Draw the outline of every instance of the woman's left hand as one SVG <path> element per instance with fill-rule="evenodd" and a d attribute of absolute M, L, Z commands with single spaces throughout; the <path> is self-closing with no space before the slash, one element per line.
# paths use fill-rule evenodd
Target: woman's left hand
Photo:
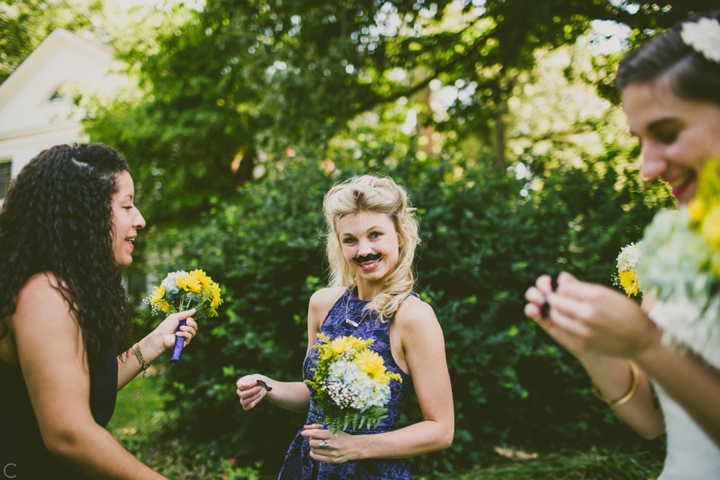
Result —
<path fill-rule="evenodd" d="M 637 304 L 622 294 L 604 286 L 577 281 L 572 275 L 563 272 L 558 280 L 559 287 L 556 292 L 548 295 L 547 300 L 551 308 L 550 313 L 551 320 L 555 327 L 564 331 L 566 338 L 570 340 L 568 347 L 577 354 L 590 352 L 627 358 L 635 357 L 647 348 L 659 341 L 659 330 Z"/>
<path fill-rule="evenodd" d="M 195 313 L 195 309 L 190 310 L 170 315 L 152 332 L 157 334 L 165 351 L 174 347 L 176 337 L 180 337 L 184 338 L 184 346 L 188 345 L 197 332 L 198 326 L 194 319 L 189 316 Z M 180 320 L 186 320 L 186 326 L 180 326 L 178 332 L 178 328 Z"/>
<path fill-rule="evenodd" d="M 341 431 L 335 432 L 332 436 L 329 430 L 323 429 L 322 425 L 306 425 L 301 435 L 308 438 L 311 449 L 310 455 L 313 460 L 336 464 L 344 463 L 352 460 L 356 460 L 360 458 L 358 446 L 357 437 Z"/>

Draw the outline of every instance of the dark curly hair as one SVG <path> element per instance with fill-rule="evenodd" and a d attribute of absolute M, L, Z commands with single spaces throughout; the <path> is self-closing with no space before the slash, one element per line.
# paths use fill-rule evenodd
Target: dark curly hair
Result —
<path fill-rule="evenodd" d="M 112 196 L 118 191 L 117 174 L 129 169 L 122 155 L 107 145 L 97 143 L 71 146 L 59 145 L 43 151 L 27 164 L 12 182 L 0 211 L 0 339 L 8 334 L 8 322 L 16 309 L 16 296 L 32 275 L 44 272 L 52 273 L 59 282 L 59 291 L 68 304 L 72 314 L 82 330 L 87 355 L 90 360 L 97 360 L 113 352 L 124 351 L 130 343 L 130 309 L 120 270 L 113 253 Z"/>
<path fill-rule="evenodd" d="M 681 37 L 682 25 L 689 22 L 696 22 L 702 18 L 720 20 L 720 10 L 706 15 L 693 15 L 677 24 L 670 30 L 654 38 L 646 44 L 632 51 L 620 62 L 615 81 L 615 85 L 621 92 L 630 85 L 636 83 L 650 83 L 667 74 L 673 92 L 680 98 L 692 101 L 709 101 L 720 105 L 720 63 L 709 60 L 686 44 Z"/>

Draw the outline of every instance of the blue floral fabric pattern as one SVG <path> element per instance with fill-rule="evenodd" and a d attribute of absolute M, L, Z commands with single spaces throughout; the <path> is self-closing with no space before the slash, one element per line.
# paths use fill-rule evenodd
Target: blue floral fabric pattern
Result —
<path fill-rule="evenodd" d="M 412 389 L 410 376 L 401 370 L 391 355 L 389 328 L 391 321 L 381 322 L 378 315 L 362 311 L 368 302 L 357 299 L 352 289 L 348 289 L 332 307 L 319 331 L 332 339 L 343 336 L 352 336 L 364 339 L 374 338 L 374 342 L 369 348 L 382 357 L 388 371 L 398 373 L 402 379 L 402 383 L 391 381 L 391 397 L 387 406 L 387 416 L 375 430 L 345 430 L 349 434 L 375 434 L 395 430 L 407 397 Z M 311 459 L 309 441 L 298 432 L 289 448 L 278 480 L 377 480 L 392 479 L 402 480 L 411 479 L 409 468 L 403 460 L 372 459 L 348 462 L 341 464 L 332 464 Z M 303 364 L 303 379 L 311 379 L 314 368 L 313 358 L 317 358 L 317 350 L 311 349 Z M 310 408 L 305 425 L 318 423 L 323 414 L 315 405 L 311 391 Z M 359 325 L 356 327 L 346 321 L 346 319 Z"/>

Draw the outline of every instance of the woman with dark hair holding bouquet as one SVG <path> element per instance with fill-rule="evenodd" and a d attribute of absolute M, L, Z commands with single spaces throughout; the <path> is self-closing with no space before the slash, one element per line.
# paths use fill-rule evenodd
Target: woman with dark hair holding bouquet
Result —
<path fill-rule="evenodd" d="M 192 310 L 169 316 L 158 328 L 133 346 L 130 338 L 131 312 L 119 269 L 132 263 L 133 242 L 146 221 L 134 205 L 134 186 L 125 161 L 119 153 L 102 143 L 75 146 L 59 145 L 42 152 L 23 168 L 8 190 L 0 215 L 0 392 L 0 466 L 7 477 L 21 480 L 94 478 L 133 479 L 164 479 L 131 455 L 104 428 L 113 413 L 117 392 L 166 350 L 173 347 L 177 335 L 188 343 L 196 333 L 197 325 L 190 317 Z M 187 326 L 178 329 L 179 321 L 187 318 Z"/>
<path fill-rule="evenodd" d="M 603 286 L 582 282 L 563 272 L 554 291 L 549 276 L 541 276 L 527 294 L 526 314 L 536 320 L 550 335 L 576 355 L 590 375 L 597 393 L 617 414 L 644 437 L 653 438 L 667 431 L 667 456 L 661 480 L 720 478 L 720 306 L 717 230 L 720 226 L 718 164 L 710 161 L 720 158 L 720 14 L 692 16 L 628 55 L 621 63 L 616 78 L 631 133 L 642 141 L 642 175 L 649 179 L 658 178 L 668 183 L 681 208 L 676 212 L 660 212 L 646 232 L 640 250 L 637 279 L 645 293 L 642 308 L 623 294 Z"/>

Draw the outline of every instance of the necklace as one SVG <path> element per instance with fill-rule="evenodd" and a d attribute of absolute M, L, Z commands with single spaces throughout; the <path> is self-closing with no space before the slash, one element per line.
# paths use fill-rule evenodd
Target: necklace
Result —
<path fill-rule="evenodd" d="M 349 305 L 350 297 L 352 296 L 353 292 L 353 288 L 351 287 L 347 296 L 346 303 L 346 309 L 345 322 L 356 328 L 360 325 L 364 319 L 367 313 L 363 311 L 363 314 L 358 322 L 349 319 Z"/>

